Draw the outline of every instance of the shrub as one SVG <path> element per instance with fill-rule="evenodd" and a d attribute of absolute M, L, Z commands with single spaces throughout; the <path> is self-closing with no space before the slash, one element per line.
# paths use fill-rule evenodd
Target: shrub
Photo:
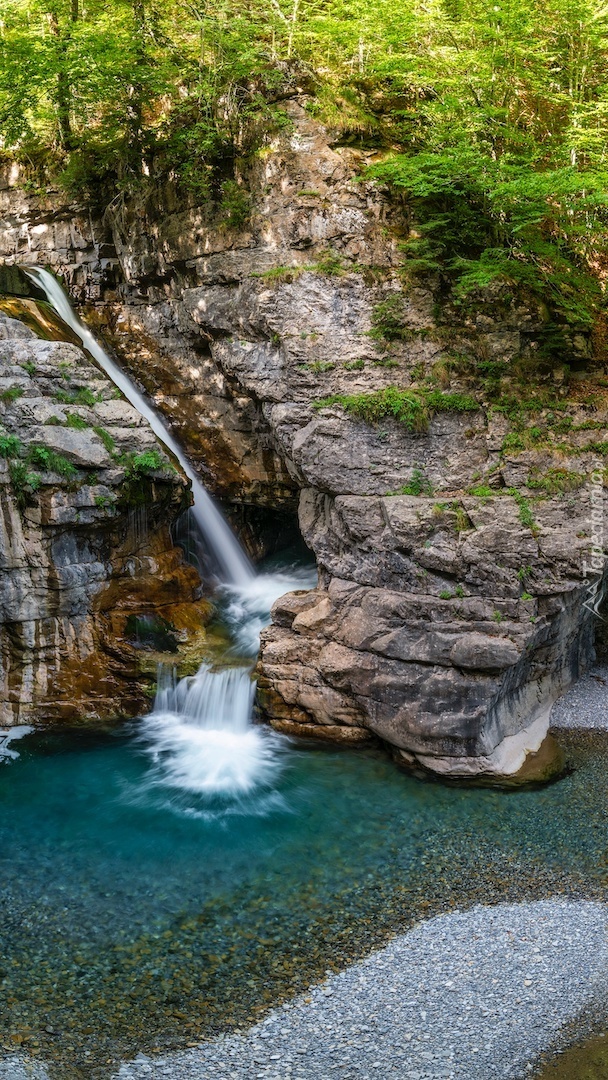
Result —
<path fill-rule="evenodd" d="M 418 496 L 423 495 L 433 495 L 433 487 L 431 483 L 419 469 L 414 469 L 410 481 L 405 485 L 400 488 L 397 494 Z"/>
<path fill-rule="evenodd" d="M 41 478 L 39 474 L 28 470 L 26 462 L 20 459 L 10 460 L 9 468 L 9 472 L 15 500 L 20 509 L 24 508 L 32 494 L 39 490 L 41 483 Z"/>
<path fill-rule="evenodd" d="M 372 338 L 382 341 L 403 340 L 412 337 L 412 331 L 405 324 L 405 305 L 402 295 L 395 293 L 373 307 L 371 319 L 372 328 L 369 333 Z"/>
<path fill-rule="evenodd" d="M 250 196 L 235 180 L 230 179 L 224 181 L 221 187 L 221 196 L 219 206 L 219 212 L 223 227 L 237 230 L 244 227 L 249 220 L 251 212 Z"/>

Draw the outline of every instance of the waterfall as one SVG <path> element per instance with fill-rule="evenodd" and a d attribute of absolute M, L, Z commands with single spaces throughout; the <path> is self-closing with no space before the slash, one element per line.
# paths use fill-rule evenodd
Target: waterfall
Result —
<path fill-rule="evenodd" d="M 196 675 L 176 681 L 174 672 L 162 671 L 159 675 L 158 689 L 153 711 L 146 721 L 142 734 L 146 749 L 153 762 L 152 784 L 215 799 L 234 800 L 250 794 L 254 789 L 267 786 L 280 767 L 279 739 L 271 730 L 250 723 L 255 687 L 248 668 L 227 668 L 215 673 L 204 663 Z"/>
<path fill-rule="evenodd" d="M 84 348 L 90 353 L 128 400 L 148 421 L 155 434 L 176 458 L 191 483 L 194 502 L 192 512 L 195 522 L 220 569 L 223 580 L 228 584 L 244 586 L 253 581 L 255 574 L 251 563 L 214 502 L 201 483 L 184 453 L 158 412 L 147 400 L 134 383 L 107 354 L 74 311 L 68 297 L 58 281 L 49 271 L 36 267 L 28 267 L 23 269 L 31 280 L 43 290 L 50 304 L 61 318 L 79 337 Z"/>
<path fill-rule="evenodd" d="M 59 282 L 45 269 L 27 267 L 23 270 L 43 291 L 51 305 L 130 402 L 147 419 L 158 438 L 174 454 L 191 483 L 194 501 L 191 514 L 222 573 L 221 595 L 236 654 L 249 658 L 247 665 L 215 671 L 203 663 L 196 675 L 177 680 L 174 673 L 161 669 L 153 711 L 144 722 L 141 736 L 153 764 L 149 783 L 210 800 L 238 803 L 255 789 L 267 787 L 280 768 L 282 736 L 251 722 L 255 684 L 251 677 L 251 662 L 258 649 L 260 629 L 269 622 L 271 604 L 286 591 L 315 587 L 316 572 L 296 566 L 275 574 L 256 574 L 239 543 L 157 411 L 103 349 L 76 314 Z"/>

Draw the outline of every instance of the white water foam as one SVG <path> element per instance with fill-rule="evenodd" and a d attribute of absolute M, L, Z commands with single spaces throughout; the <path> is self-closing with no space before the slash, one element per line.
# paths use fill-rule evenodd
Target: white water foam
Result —
<path fill-rule="evenodd" d="M 278 598 L 288 592 L 314 588 L 317 582 L 316 567 L 294 567 L 275 573 L 261 573 L 245 585 L 237 587 L 226 585 L 222 591 L 225 599 L 225 618 L 231 630 L 237 652 L 249 656 L 255 656 L 259 648 L 260 632 L 270 622 L 270 612 L 273 604 Z"/>
<path fill-rule="evenodd" d="M 254 790 L 270 786 L 280 770 L 279 737 L 267 729 L 250 722 L 255 688 L 249 668 L 229 668 L 216 672 L 203 663 L 196 675 L 176 681 L 173 674 L 166 671 L 161 674 L 153 712 L 146 720 L 142 735 L 153 764 L 151 783 L 207 797 L 229 801 L 250 795 Z"/>
<path fill-rule="evenodd" d="M 266 812 L 280 798 L 269 789 L 281 768 L 285 739 L 270 730 L 252 723 L 252 710 L 255 687 L 249 668 L 237 667 L 215 672 L 204 663 L 195 676 L 176 681 L 174 675 L 161 674 L 153 710 L 143 724 L 142 737 L 154 767 L 145 786 L 169 788 L 224 804 L 226 814 L 236 811 L 247 797 L 249 813 Z M 158 413 L 97 342 L 73 310 L 67 295 L 52 274 L 40 268 L 25 268 L 30 279 L 42 289 L 58 315 L 78 335 L 83 344 L 135 408 L 147 419 L 158 438 L 172 451 L 192 484 L 194 519 L 221 570 L 226 620 L 234 638 L 233 653 L 253 658 L 258 651 L 260 630 L 269 622 L 271 604 L 286 591 L 315 587 L 316 570 L 294 567 L 280 573 L 256 575 L 247 556 Z M 198 813 L 191 805 L 184 812 Z M 250 796 L 258 792 L 255 805 Z"/>
<path fill-rule="evenodd" d="M 8 744 L 27 735 L 34 731 L 33 727 L 25 725 L 18 725 L 7 729 L 0 729 L 0 762 L 4 760 L 13 760 L 19 758 L 19 753 Z"/>

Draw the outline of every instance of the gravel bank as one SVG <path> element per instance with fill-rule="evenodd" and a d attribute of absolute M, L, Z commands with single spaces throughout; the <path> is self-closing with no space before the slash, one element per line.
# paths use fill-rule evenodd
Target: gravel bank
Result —
<path fill-rule="evenodd" d="M 48 1074 L 42 1065 L 35 1063 L 25 1061 L 19 1057 L 11 1057 L 0 1062 L 0 1080 L 49 1080 Z"/>
<path fill-rule="evenodd" d="M 562 728 L 608 730 L 608 666 L 596 666 L 583 677 L 555 703 L 551 712 L 550 725 L 552 729 Z"/>
<path fill-rule="evenodd" d="M 170 1077 L 174 1080 L 305 1078 L 323 1080 L 335 1077 L 369 1080 L 394 1076 L 400 1080 L 488 1080 L 526 1077 L 539 1053 L 549 1046 L 561 1028 L 608 987 L 608 907 L 597 902 L 548 901 L 474 908 L 433 918 L 391 942 L 388 946 L 273 1013 L 245 1035 L 225 1037 L 190 1051 L 150 1058 L 142 1055 L 119 1070 L 119 1080 Z"/>

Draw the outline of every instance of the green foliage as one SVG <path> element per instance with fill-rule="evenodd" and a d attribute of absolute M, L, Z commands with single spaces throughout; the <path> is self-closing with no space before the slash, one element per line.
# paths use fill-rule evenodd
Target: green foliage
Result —
<path fill-rule="evenodd" d="M 100 426 L 94 426 L 93 430 L 102 442 L 105 448 L 111 456 L 114 456 L 116 451 L 115 440 L 107 430 Z"/>
<path fill-rule="evenodd" d="M 347 272 L 340 256 L 334 252 L 329 250 L 322 254 L 315 263 L 309 265 L 307 269 L 312 270 L 320 274 L 331 277 L 342 276 Z"/>
<path fill-rule="evenodd" d="M 294 267 L 284 266 L 281 265 L 260 273 L 253 273 L 252 277 L 260 279 L 270 284 L 291 283 L 296 280 L 304 272 L 305 266 Z"/>
<path fill-rule="evenodd" d="M 90 425 L 86 420 L 79 415 L 68 411 L 66 414 L 66 426 L 76 430 L 82 430 L 87 429 Z"/>
<path fill-rule="evenodd" d="M 388 387 L 378 391 L 356 395 L 334 394 L 315 403 L 314 408 L 321 408 L 339 404 L 351 415 L 371 423 L 375 423 L 385 417 L 392 417 L 399 421 L 410 431 L 421 432 L 427 431 L 430 417 L 434 411 L 473 411 L 479 408 L 477 402 L 469 396 L 457 394 L 445 394 L 437 390 L 402 390 L 396 387 Z"/>
<path fill-rule="evenodd" d="M 13 494 L 18 507 L 23 510 L 33 494 L 40 489 L 41 482 L 41 478 L 39 474 L 28 469 L 26 462 L 20 459 L 12 459 L 9 464 L 9 473 L 13 490 Z"/>
<path fill-rule="evenodd" d="M 25 392 L 23 388 L 18 386 L 15 386 L 8 388 L 0 393 L 0 401 L 6 404 L 11 404 L 23 396 Z"/>
<path fill-rule="evenodd" d="M 529 528 L 534 535 L 538 535 L 538 527 L 536 523 L 529 503 L 525 496 L 515 488 L 507 488 L 504 493 L 512 496 L 517 504 L 519 509 L 519 521 L 527 528 Z"/>
<path fill-rule="evenodd" d="M 499 624 L 503 621 L 504 617 L 502 613 L 498 610 L 495 610 L 492 617 L 495 622 Z"/>
<path fill-rule="evenodd" d="M 0 434 L 0 456 L 6 458 L 19 457 L 22 451 L 22 447 L 19 439 L 13 435 Z"/>
<path fill-rule="evenodd" d="M 405 322 L 405 303 L 402 295 L 397 293 L 390 296 L 385 300 L 375 305 L 372 312 L 371 320 L 372 328 L 369 333 L 372 338 L 381 341 L 405 340 L 412 337 L 412 332 Z"/>
<path fill-rule="evenodd" d="M 452 599 L 452 592 L 449 590 L 445 589 L 445 590 L 440 591 L 439 596 L 441 599 L 448 600 Z"/>
<path fill-rule="evenodd" d="M 339 403 L 351 415 L 370 423 L 377 423 L 380 419 L 391 416 L 401 422 L 408 430 L 420 432 L 428 430 L 429 414 L 424 401 L 417 392 L 390 387 L 376 392 L 356 395 L 335 394 L 316 403 L 315 407 L 320 408 Z"/>
<path fill-rule="evenodd" d="M 472 524 L 463 506 L 458 502 L 453 502 L 452 507 L 455 514 L 455 526 L 458 533 L 471 529 Z"/>
<path fill-rule="evenodd" d="M 365 366 L 365 361 L 362 359 L 358 359 L 350 362 L 345 362 L 344 365 L 345 370 L 354 371 L 363 370 Z"/>
<path fill-rule="evenodd" d="M 554 495 L 574 491 L 585 484 L 585 476 L 580 473 L 570 471 L 563 468 L 552 468 L 543 476 L 530 476 L 526 485 L 531 489 L 543 492 L 548 495 Z"/>
<path fill-rule="evenodd" d="M 55 394 L 55 399 L 59 404 L 76 405 L 80 405 L 92 407 L 96 403 L 102 399 L 100 395 L 95 395 L 87 386 L 71 392 L 65 391 L 60 391 Z"/>
<path fill-rule="evenodd" d="M 429 496 L 433 494 L 433 485 L 418 468 L 413 469 L 411 478 L 409 482 L 401 487 L 396 494 L 418 496 L 425 495 Z"/>
<path fill-rule="evenodd" d="M 130 481 L 160 470 L 165 470 L 169 467 L 167 461 L 158 450 L 154 449 L 137 454 L 133 453 L 124 456 L 119 463 L 125 468 L 125 480 Z"/>
<path fill-rule="evenodd" d="M 499 282 L 505 296 L 533 295 L 545 306 L 545 352 L 565 358 L 564 319 L 588 329 L 602 308 L 608 190 L 605 150 L 608 9 L 597 0 L 509 0 L 501 5 L 444 3 L 422 5 L 400 0 L 371 5 L 365 0 L 298 1 L 209 0 L 204 5 L 167 0 L 91 0 L 85 5 L 63 0 L 0 0 L 0 140 L 5 150 L 20 157 L 32 191 L 43 190 L 49 176 L 59 176 L 70 193 L 119 200 L 129 192 L 150 190 L 168 176 L 231 229 L 246 226 L 250 209 L 242 180 L 246 166 L 274 134 L 292 124 L 280 103 L 302 87 L 311 112 L 339 133 L 340 140 L 377 153 L 368 175 L 390 185 L 406 203 L 411 226 L 405 245 L 407 274 L 433 273 L 464 307 L 472 292 Z M 388 333 L 400 334 L 401 328 L 386 312 Z M 323 272 L 343 272 L 337 263 Z"/>
<path fill-rule="evenodd" d="M 109 509 L 114 506 L 114 500 L 111 496 L 103 495 L 97 495 L 94 499 L 94 503 L 97 508 L 102 509 Z"/>
<path fill-rule="evenodd" d="M 323 373 L 331 371 L 335 369 L 335 363 L 330 361 L 313 361 L 305 365 L 301 365 L 306 369 L 316 373 Z"/>
<path fill-rule="evenodd" d="M 31 376 L 35 375 L 36 369 L 36 364 L 32 361 L 28 361 L 21 363 L 21 367 Z"/>
<path fill-rule="evenodd" d="M 474 496 L 486 499 L 497 495 L 498 492 L 486 485 L 478 485 L 470 488 L 468 493 Z"/>
<path fill-rule="evenodd" d="M 224 227 L 231 229 L 242 229 L 248 221 L 251 213 L 251 205 L 249 195 L 235 180 L 225 180 L 221 186 L 221 196 L 219 204 L 219 216 Z"/>
<path fill-rule="evenodd" d="M 534 599 L 532 595 L 533 594 L 531 594 L 527 592 L 523 592 L 520 597 L 520 600 L 525 602 L 530 601 Z"/>
<path fill-rule="evenodd" d="M 46 471 L 55 473 L 64 479 L 69 480 L 74 479 L 77 474 L 77 470 L 73 464 L 63 455 L 44 445 L 38 445 L 29 447 L 27 454 L 27 461 L 32 464 Z"/>

